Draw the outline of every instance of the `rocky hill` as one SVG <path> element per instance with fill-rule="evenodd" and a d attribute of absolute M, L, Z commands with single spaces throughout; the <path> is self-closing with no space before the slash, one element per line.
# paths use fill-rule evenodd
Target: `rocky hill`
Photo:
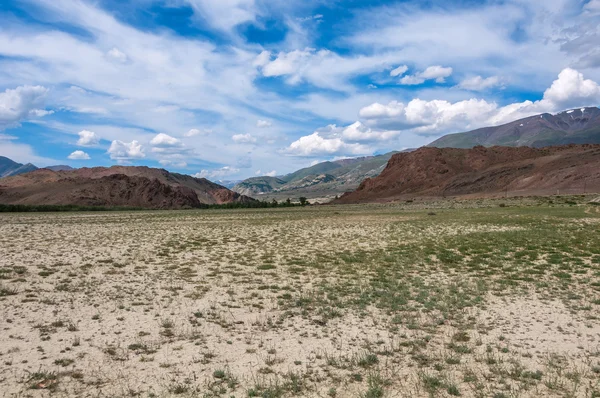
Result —
<path fill-rule="evenodd" d="M 381 202 L 410 199 L 416 197 L 438 197 L 451 196 L 476 197 L 565 193 L 600 192 L 600 145 L 585 144 L 548 147 L 542 148 L 496 146 L 487 148 L 480 146 L 470 149 L 444 148 L 422 148 L 410 153 L 400 153 L 393 156 L 386 167 L 378 177 L 366 180 L 353 192 L 347 193 L 339 199 L 337 203 Z"/>
<path fill-rule="evenodd" d="M 441 137 L 427 146 L 436 147 L 471 148 L 478 145 L 489 146 L 499 145 L 504 146 L 522 146 L 541 147 L 555 145 L 592 143 L 596 144 L 600 143 L 600 110 L 597 106 L 570 110 L 554 115 L 547 113 L 530 117 L 499 126 L 487 127 L 464 133 L 451 134 Z"/>
<path fill-rule="evenodd" d="M 100 167 L 61 171 L 54 171 L 47 169 L 39 169 L 32 172 L 11 177 L 0 180 L 0 204 L 49 205 L 116 206 L 124 206 L 154 208 L 170 208 L 199 207 L 203 204 L 221 204 L 235 202 L 248 202 L 254 200 L 207 180 L 147 167 L 114 166 L 109 168 Z"/>
<path fill-rule="evenodd" d="M 318 198 L 332 198 L 345 192 L 356 188 L 365 178 L 377 176 L 384 168 L 387 162 L 395 152 L 391 152 L 383 155 L 345 159 L 323 162 L 283 176 L 273 177 L 266 176 L 249 178 L 232 187 L 235 192 L 256 198 L 268 200 L 272 199 L 281 200 L 288 198 L 296 199 L 303 196 L 309 199 Z"/>

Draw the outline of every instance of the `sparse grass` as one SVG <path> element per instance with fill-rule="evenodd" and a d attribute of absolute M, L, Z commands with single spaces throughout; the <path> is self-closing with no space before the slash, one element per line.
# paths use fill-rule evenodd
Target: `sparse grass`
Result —
<path fill-rule="evenodd" d="M 598 351 L 600 287 L 600 213 L 581 198 L 530 198 L 472 201 L 408 202 L 394 205 L 165 212 L 104 213 L 0 214 L 0 293 L 2 329 L 0 341 L 0 391 L 26 397 L 30 388 L 49 389 L 66 396 L 75 386 L 92 389 L 102 396 L 241 396 L 268 397 L 313 396 L 346 397 L 422 396 L 593 397 L 598 391 Z"/>

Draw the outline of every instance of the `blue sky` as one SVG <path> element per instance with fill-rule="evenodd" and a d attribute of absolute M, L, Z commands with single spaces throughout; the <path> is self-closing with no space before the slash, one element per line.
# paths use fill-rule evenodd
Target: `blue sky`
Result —
<path fill-rule="evenodd" d="M 0 3 L 0 155 L 37 165 L 66 164 L 76 167 L 120 164 L 147 165 L 218 180 L 282 174 L 325 160 L 382 153 L 425 144 L 442 135 L 507 122 L 528 115 L 600 104 L 600 0 L 409 1 L 315 0 L 292 1 L 270 0 L 5 0 Z"/>

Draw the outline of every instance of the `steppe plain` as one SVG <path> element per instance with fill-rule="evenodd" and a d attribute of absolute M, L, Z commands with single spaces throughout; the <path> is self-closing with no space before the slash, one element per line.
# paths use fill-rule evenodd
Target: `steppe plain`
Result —
<path fill-rule="evenodd" d="M 600 206 L 588 204 L 589 196 L 422 202 L 382 205 L 319 206 L 283 209 L 0 214 L 0 397 L 288 397 L 600 397 Z"/>

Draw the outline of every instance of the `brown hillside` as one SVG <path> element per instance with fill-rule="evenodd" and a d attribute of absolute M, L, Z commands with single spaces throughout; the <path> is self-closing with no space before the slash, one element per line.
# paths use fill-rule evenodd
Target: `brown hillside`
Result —
<path fill-rule="evenodd" d="M 253 200 L 205 179 L 199 179 L 186 175 L 171 173 L 165 170 L 142 167 L 113 166 L 109 168 L 98 167 L 64 171 L 55 171 L 43 169 L 0 180 L 0 204 L 51 205 L 71 205 L 128 206 L 154 208 L 171 208 L 198 207 L 204 204 L 219 204 L 235 202 L 244 202 Z"/>
<path fill-rule="evenodd" d="M 551 194 L 558 192 L 569 193 L 582 193 L 585 189 L 589 192 L 600 191 L 600 145 L 584 144 L 540 148 L 518 147 L 493 147 L 487 148 L 480 146 L 469 149 L 423 147 L 413 152 L 396 154 L 389 161 L 386 167 L 378 177 L 365 180 L 356 191 L 345 194 L 337 203 L 352 203 L 390 201 L 418 197 L 463 196 L 475 197 L 480 196 Z"/>

